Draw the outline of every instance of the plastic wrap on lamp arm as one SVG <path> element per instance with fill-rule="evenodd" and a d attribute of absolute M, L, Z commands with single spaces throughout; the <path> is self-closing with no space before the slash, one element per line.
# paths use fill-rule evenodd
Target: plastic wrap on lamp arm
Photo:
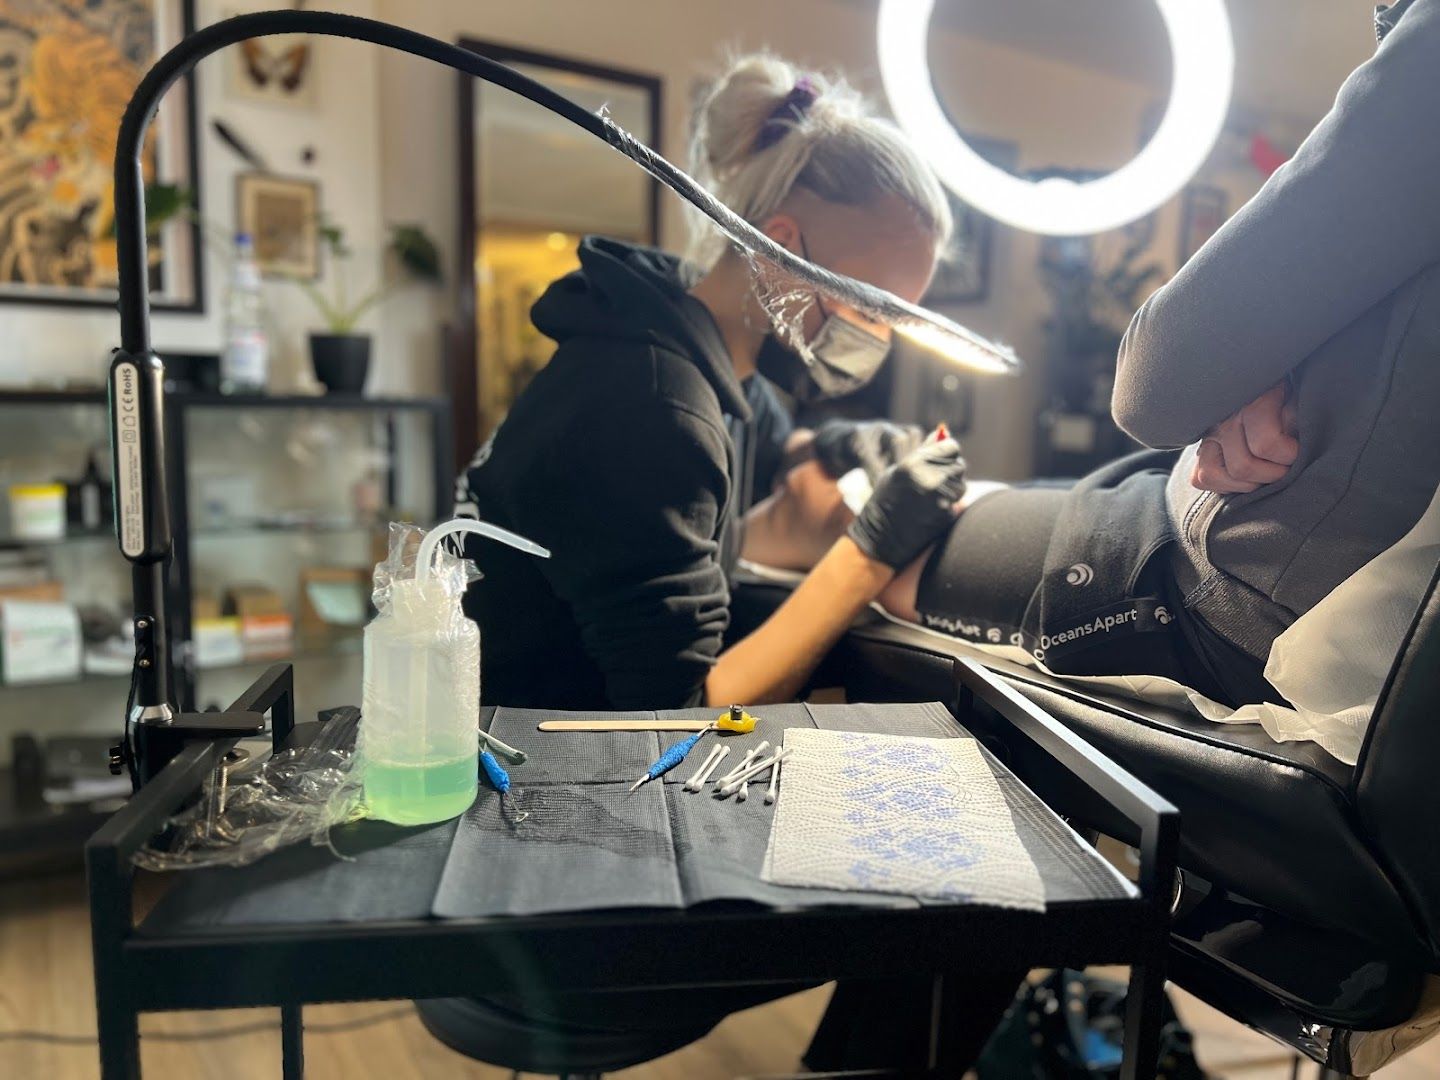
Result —
<path fill-rule="evenodd" d="M 141 151 L 145 134 L 165 91 L 206 55 L 247 39 L 283 34 L 316 34 L 368 41 L 438 62 L 515 92 L 601 138 L 710 218 L 729 240 L 782 273 L 805 284 L 866 317 L 972 368 L 995 372 L 1018 372 L 1020 363 L 1011 349 L 990 341 L 947 318 L 910 303 L 882 289 L 818 267 L 779 246 L 703 189 L 694 179 L 614 123 L 504 65 L 463 48 L 383 22 L 329 12 L 290 10 L 241 15 L 198 30 L 163 55 L 143 78 L 124 114 L 117 144 L 115 199 L 122 346 L 135 356 L 149 349 L 148 293 Z"/>

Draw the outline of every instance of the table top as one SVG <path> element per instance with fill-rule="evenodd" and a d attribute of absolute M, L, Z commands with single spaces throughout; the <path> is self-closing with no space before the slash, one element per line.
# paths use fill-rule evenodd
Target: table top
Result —
<path fill-rule="evenodd" d="M 759 876 L 775 807 L 755 797 L 742 804 L 682 791 L 685 766 L 631 794 L 626 788 L 678 733 L 541 733 L 535 727 L 540 719 L 587 715 L 500 709 L 490 713 L 490 730 L 530 754 L 527 764 L 514 767 L 508 804 L 486 786 L 462 819 L 410 829 L 367 820 L 332 830 L 333 851 L 304 844 L 279 851 L 249 866 L 182 873 L 138 929 L 151 938 L 346 924 L 453 921 L 628 913 L 782 911 L 844 908 L 897 911 L 965 906 L 904 896 L 785 887 L 763 882 Z M 1013 813 L 1018 834 L 1041 874 L 1048 911 L 1131 899 L 1136 892 L 1011 773 L 986 754 Z M 763 737 L 779 743 L 786 728 L 800 727 L 961 738 L 970 737 L 942 705 L 798 705 L 768 706 L 755 733 L 731 738 L 732 759 Z M 714 709 L 679 714 L 710 717 Z"/>
<path fill-rule="evenodd" d="M 741 986 L 1051 967 L 1152 962 L 1159 943 L 1156 900 L 1139 894 L 1002 765 L 986 754 L 1044 884 L 1046 911 L 773 886 L 759 879 L 773 808 L 754 796 L 743 805 L 682 792 L 680 779 L 646 784 L 631 803 L 618 795 L 674 734 L 640 733 L 581 743 L 534 729 L 538 721 L 558 714 L 486 709 L 482 721 L 533 755 L 512 773 L 514 789 L 537 827 L 512 831 L 502 820 L 493 791 L 483 793 L 463 819 L 408 830 L 369 821 L 331 830 L 335 851 L 303 844 L 283 849 L 247 867 L 172 873 L 166 892 L 137 927 L 119 908 L 100 902 L 97 934 L 135 1009 L 220 1008 L 328 1001 L 535 992 L 561 984 L 573 991 Z M 771 742 L 789 726 L 970 738 L 944 706 L 769 705 L 760 716 Z M 101 892 L 126 888 L 103 867 L 108 845 L 91 843 Z"/>

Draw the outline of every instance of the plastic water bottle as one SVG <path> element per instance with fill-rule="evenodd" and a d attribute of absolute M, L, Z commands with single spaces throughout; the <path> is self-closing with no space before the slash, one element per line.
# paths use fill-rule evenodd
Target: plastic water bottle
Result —
<path fill-rule="evenodd" d="M 413 578 L 394 580 L 376 618 L 364 630 L 362 717 L 358 740 L 360 770 L 369 817 L 404 825 L 419 825 L 447 820 L 465 812 L 475 799 L 478 785 L 479 748 L 480 628 L 462 610 L 463 585 L 452 575 L 431 574 L 438 544 L 444 537 L 463 532 L 483 535 L 540 557 L 549 557 L 547 549 L 489 523 L 457 518 L 431 529 L 419 547 Z"/>
<path fill-rule="evenodd" d="M 269 364 L 269 341 L 266 331 L 267 313 L 252 241 L 248 234 L 240 233 L 235 237 L 235 252 L 226 304 L 225 343 L 221 358 L 221 390 L 225 393 L 265 393 Z"/>

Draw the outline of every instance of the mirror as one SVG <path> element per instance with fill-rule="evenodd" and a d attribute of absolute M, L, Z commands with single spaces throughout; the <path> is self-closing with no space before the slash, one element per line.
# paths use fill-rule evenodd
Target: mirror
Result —
<path fill-rule="evenodd" d="M 578 266 L 576 249 L 583 236 L 593 234 L 653 245 L 658 235 L 659 184 L 591 134 L 500 87 L 465 77 L 460 91 L 460 323 L 462 332 L 451 377 L 455 413 L 457 464 L 461 466 L 504 417 L 514 399 L 549 359 L 555 345 L 531 326 L 529 308 L 550 283 Z M 604 107 L 616 122 L 647 145 L 659 148 L 660 84 L 658 78 L 462 38 L 461 45 L 522 72 L 595 112 Z"/>

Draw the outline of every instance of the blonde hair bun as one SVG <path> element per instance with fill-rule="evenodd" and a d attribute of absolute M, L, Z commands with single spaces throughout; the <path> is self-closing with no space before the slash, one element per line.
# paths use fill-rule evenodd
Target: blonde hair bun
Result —
<path fill-rule="evenodd" d="M 694 119 L 690 171 L 722 201 L 752 224 L 760 225 L 799 186 L 827 200 L 848 205 L 863 205 L 887 193 L 899 196 L 912 206 L 941 247 L 947 242 L 952 226 L 948 203 L 934 176 L 904 135 L 892 123 L 875 115 L 860 94 L 839 76 L 805 71 L 769 52 L 735 58 L 703 96 Z M 706 217 L 692 215 L 691 255 L 703 266 L 710 266 L 725 249 L 725 242 Z"/>

